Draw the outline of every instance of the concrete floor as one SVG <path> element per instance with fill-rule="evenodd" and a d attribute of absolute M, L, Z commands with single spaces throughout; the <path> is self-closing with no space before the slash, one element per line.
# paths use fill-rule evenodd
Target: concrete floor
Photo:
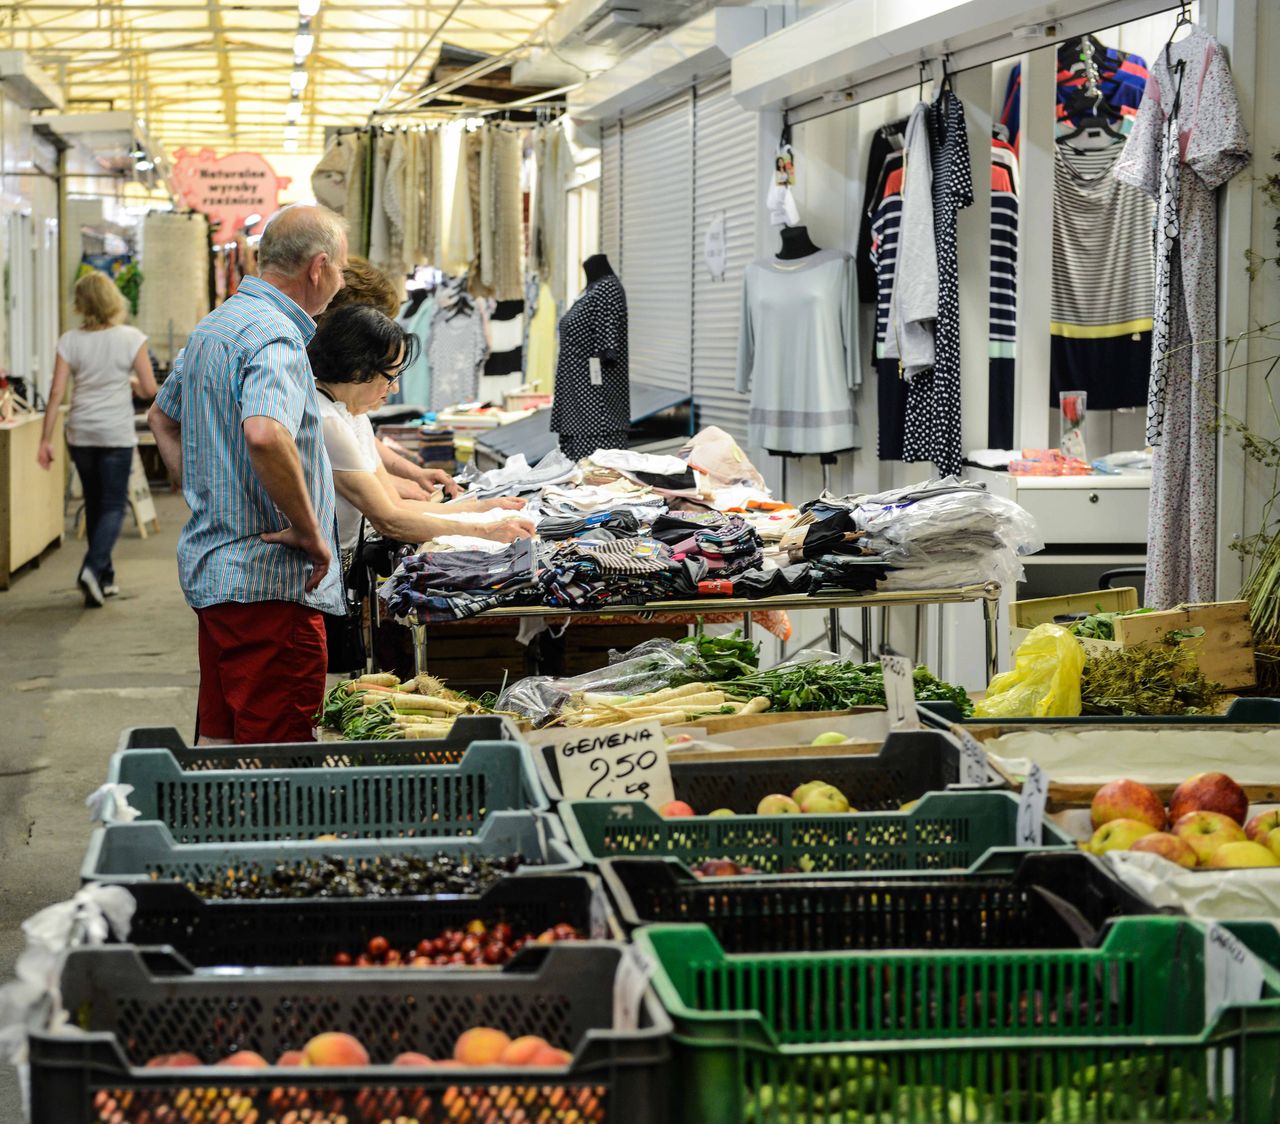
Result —
<path fill-rule="evenodd" d="M 83 799 L 105 780 L 108 762 L 123 728 L 134 725 L 173 725 L 189 740 L 193 731 L 197 685 L 196 622 L 178 587 L 175 554 L 177 536 L 188 511 L 180 495 L 155 495 L 160 531 L 143 540 L 128 519 L 114 558 L 122 594 L 99 609 L 86 609 L 75 581 L 84 550 L 70 532 L 62 547 L 47 554 L 39 567 L 26 569 L 0 597 L 0 821 L 0 979 L 10 979 L 14 960 L 22 948 L 20 922 L 38 910 L 74 894 L 91 827 Z M 0 1123 L 13 1124 L 21 1120 L 13 1069 L 0 1063 Z"/>

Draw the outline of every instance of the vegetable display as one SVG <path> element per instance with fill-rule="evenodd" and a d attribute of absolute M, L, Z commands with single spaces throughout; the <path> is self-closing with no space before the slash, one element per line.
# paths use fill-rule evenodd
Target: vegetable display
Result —
<path fill-rule="evenodd" d="M 1081 682 L 1082 713 L 1089 715 L 1137 716 L 1213 714 L 1222 693 L 1217 684 L 1210 683 L 1199 669 L 1193 655 L 1182 649 L 1155 644 L 1144 644 L 1115 651 L 1086 661 Z"/>
<path fill-rule="evenodd" d="M 763 697 L 769 700 L 771 709 L 783 711 L 815 711 L 840 710 L 858 707 L 882 707 L 886 705 L 882 668 L 879 663 L 815 662 L 784 665 L 718 684 L 729 695 L 739 698 Z M 939 681 L 926 667 L 918 666 L 913 673 L 915 697 L 921 701 L 949 701 L 955 703 L 966 716 L 972 712 L 972 703 L 964 689 Z"/>
<path fill-rule="evenodd" d="M 1076 637 L 1108 641 L 1116 640 L 1114 624 L 1116 618 L 1147 614 L 1155 610 L 1148 608 L 1137 608 L 1137 609 L 1117 611 L 1098 611 L 1072 623 L 1067 629 Z"/>
<path fill-rule="evenodd" d="M 442 681 L 423 674 L 405 683 L 391 673 L 377 673 L 338 683 L 326 693 L 315 722 L 322 727 L 336 731 L 349 740 L 430 739 L 447 737 L 458 714 L 480 712 L 479 705 L 446 688 Z"/>
<path fill-rule="evenodd" d="M 690 683 L 679 687 L 667 688 L 642 695 L 627 696 L 586 693 L 573 699 L 560 715 L 560 721 L 566 726 L 610 726 L 645 720 L 655 720 L 664 725 L 679 725 L 710 716 L 748 715 L 763 712 L 769 708 L 769 700 L 760 696 L 741 702 L 730 697 L 725 690 L 714 689 L 704 683 Z"/>

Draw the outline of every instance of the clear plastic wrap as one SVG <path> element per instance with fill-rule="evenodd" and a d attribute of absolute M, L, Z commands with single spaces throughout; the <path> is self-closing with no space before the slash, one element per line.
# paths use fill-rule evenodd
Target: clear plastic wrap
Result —
<path fill-rule="evenodd" d="M 541 676 L 527 677 L 509 686 L 499 697 L 495 710 L 520 714 L 539 726 L 553 718 L 573 695 L 586 692 L 611 695 L 628 695 L 641 694 L 692 681 L 699 677 L 702 662 L 696 647 L 663 638 L 647 641 L 624 653 L 612 653 L 610 664 L 599 670 L 568 678 Z"/>

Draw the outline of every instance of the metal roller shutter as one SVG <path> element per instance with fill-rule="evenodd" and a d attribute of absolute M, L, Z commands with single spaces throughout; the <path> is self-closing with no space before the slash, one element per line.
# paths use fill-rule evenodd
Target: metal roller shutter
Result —
<path fill-rule="evenodd" d="M 756 212 L 762 188 L 758 171 L 759 115 L 740 108 L 731 95 L 728 75 L 708 82 L 696 88 L 694 123 L 694 219 L 692 255 L 693 299 L 693 388 L 700 425 L 716 425 L 726 430 L 745 446 L 750 399 L 734 390 L 743 275 L 754 255 L 756 243 Z M 703 258 L 705 236 L 711 223 L 722 213 L 725 218 L 727 265 L 724 280 L 712 279 Z"/>
<path fill-rule="evenodd" d="M 618 122 L 604 127 L 602 134 L 600 204 L 600 249 L 610 260 L 616 271 L 622 271 L 621 216 L 622 147 L 622 130 Z"/>
<path fill-rule="evenodd" d="M 692 300 L 691 248 L 692 182 L 692 96 L 686 93 L 638 117 L 624 119 L 621 136 L 624 153 L 621 199 L 621 278 L 628 297 L 631 378 L 635 382 L 686 391 L 690 389 Z"/>

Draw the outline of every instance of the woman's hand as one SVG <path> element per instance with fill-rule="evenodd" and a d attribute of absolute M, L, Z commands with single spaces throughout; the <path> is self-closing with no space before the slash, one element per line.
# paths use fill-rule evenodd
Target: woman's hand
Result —
<path fill-rule="evenodd" d="M 42 468 L 46 470 L 50 470 L 55 459 L 55 453 L 51 442 L 46 440 L 42 440 L 39 446 L 37 456 L 37 461 Z"/>
<path fill-rule="evenodd" d="M 494 498 L 477 502 L 476 512 L 485 512 L 498 509 L 516 511 L 523 510 L 526 505 L 525 501 L 517 497 L 507 497 Z"/>
<path fill-rule="evenodd" d="M 423 468 L 418 482 L 427 489 L 438 488 L 442 490 L 445 498 L 454 498 L 459 495 L 460 489 L 453 477 L 443 470 Z"/>
<path fill-rule="evenodd" d="M 536 534 L 536 528 L 529 520 L 516 518 L 512 518 L 483 527 L 479 532 L 482 536 L 501 542 L 509 543 L 519 539 L 530 538 Z"/>

